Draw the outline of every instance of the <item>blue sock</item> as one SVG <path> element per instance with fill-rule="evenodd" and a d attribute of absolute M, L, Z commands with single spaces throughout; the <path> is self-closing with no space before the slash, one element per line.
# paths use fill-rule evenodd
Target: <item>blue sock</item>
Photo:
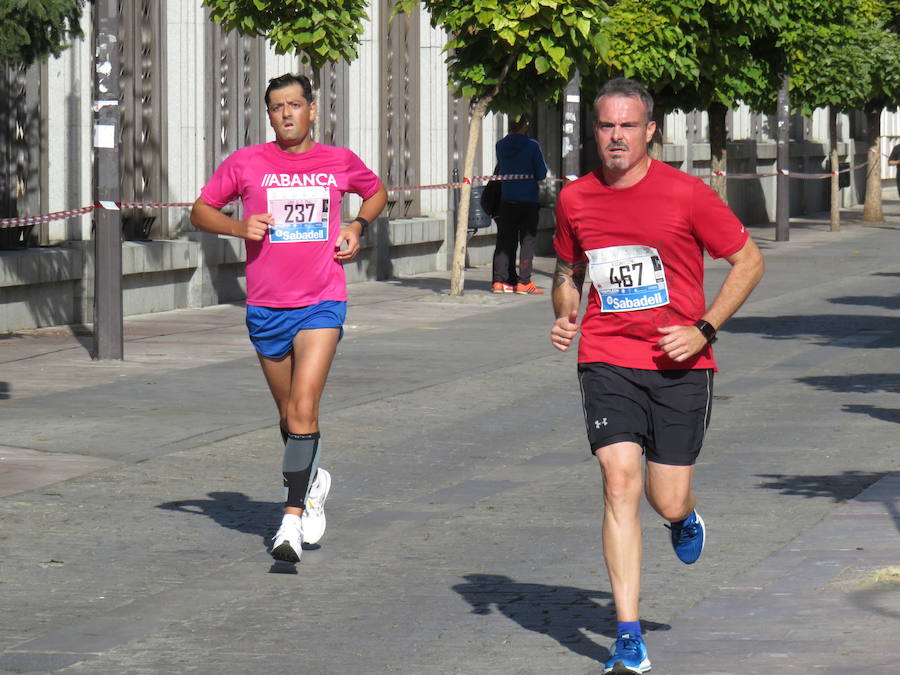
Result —
<path fill-rule="evenodd" d="M 618 636 L 622 636 L 624 634 L 629 634 L 631 637 L 638 638 L 642 637 L 642 633 L 640 621 L 635 621 L 633 622 L 618 622 L 618 627 L 617 632 Z"/>
<path fill-rule="evenodd" d="M 696 511 L 692 510 L 686 518 L 680 521 L 676 521 L 673 525 L 682 527 L 694 524 L 696 521 Z"/>

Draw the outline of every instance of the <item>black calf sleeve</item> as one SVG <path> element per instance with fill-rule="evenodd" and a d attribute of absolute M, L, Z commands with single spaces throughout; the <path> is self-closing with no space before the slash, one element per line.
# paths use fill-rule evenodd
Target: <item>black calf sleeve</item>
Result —
<path fill-rule="evenodd" d="M 297 434 L 287 433 L 287 439 L 284 452 L 283 469 L 284 485 L 286 494 L 285 505 L 291 507 L 304 508 L 307 495 L 318 465 L 318 454 L 320 442 L 320 434 L 316 432 L 311 434 Z"/>

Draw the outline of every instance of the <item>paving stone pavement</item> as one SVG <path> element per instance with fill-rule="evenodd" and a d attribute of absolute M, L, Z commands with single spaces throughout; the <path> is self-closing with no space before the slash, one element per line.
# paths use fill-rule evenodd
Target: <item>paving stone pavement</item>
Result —
<path fill-rule="evenodd" d="M 573 354 L 557 354 L 546 339 L 552 310 L 547 296 L 491 296 L 489 269 L 468 269 L 465 297 L 450 299 L 444 274 L 352 285 L 348 324 L 322 405 L 323 462 L 334 474 L 326 537 L 295 566 L 273 562 L 264 549 L 278 522 L 281 460 L 274 410 L 245 332 L 241 307 L 225 306 L 128 318 L 124 362 L 91 362 L 87 331 L 60 328 L 0 335 L 0 672 L 31 673 L 411 673 L 599 673 L 615 624 L 599 541 L 600 475 L 586 447 Z M 722 332 L 712 425 L 698 467 L 696 485 L 710 540 L 701 562 L 686 568 L 675 559 L 659 519 L 646 508 L 642 613 L 655 674 L 900 673 L 900 442 L 900 262 L 900 201 L 887 200 L 887 223 L 864 226 L 857 210 L 846 211 L 843 231 L 832 233 L 822 219 L 794 220 L 790 242 L 775 242 L 771 227 L 751 228 L 767 259 L 767 277 L 750 301 Z M 728 265 L 709 260 L 708 287 L 715 289 Z M 549 288 L 550 259 L 538 260 L 538 284 Z"/>

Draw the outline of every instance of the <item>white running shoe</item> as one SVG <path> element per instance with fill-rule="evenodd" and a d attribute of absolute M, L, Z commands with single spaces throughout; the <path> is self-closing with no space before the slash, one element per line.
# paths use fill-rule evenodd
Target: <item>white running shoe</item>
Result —
<path fill-rule="evenodd" d="M 302 554 L 302 546 L 303 536 L 301 519 L 298 515 L 285 514 L 280 527 L 273 540 L 271 555 L 277 560 L 294 563 L 299 562 Z"/>
<path fill-rule="evenodd" d="M 322 537 L 326 528 L 326 519 L 324 509 L 324 505 L 330 491 L 331 483 L 331 477 L 329 472 L 319 467 L 316 475 L 316 479 L 310 489 L 305 508 L 302 514 L 302 526 L 304 541 L 310 544 L 316 544 Z"/>

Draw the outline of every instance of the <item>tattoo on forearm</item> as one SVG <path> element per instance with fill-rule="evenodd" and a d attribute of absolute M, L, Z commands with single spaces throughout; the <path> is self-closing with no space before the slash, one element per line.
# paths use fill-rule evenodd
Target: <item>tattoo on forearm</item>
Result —
<path fill-rule="evenodd" d="M 567 262 L 558 258 L 553 279 L 553 288 L 555 289 L 559 287 L 566 286 L 575 290 L 580 294 L 584 282 L 586 271 L 586 262 L 583 261 L 574 263 Z"/>

